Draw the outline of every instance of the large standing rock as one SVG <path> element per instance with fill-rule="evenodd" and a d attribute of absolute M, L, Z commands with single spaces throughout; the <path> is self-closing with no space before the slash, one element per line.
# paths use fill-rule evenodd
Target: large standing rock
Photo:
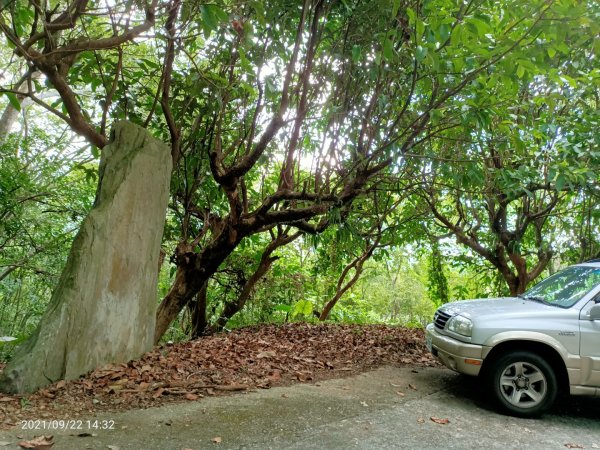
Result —
<path fill-rule="evenodd" d="M 127 122 L 120 122 L 114 126 L 110 144 L 103 149 L 99 172 L 99 184 L 94 206 L 84 221 L 73 243 L 68 260 L 48 308 L 35 332 L 21 348 L 5 369 L 0 382 L 0 389 L 9 392 L 29 392 L 60 379 L 73 379 L 101 365 L 128 361 L 151 349 L 153 344 L 157 287 L 157 266 L 168 198 L 171 168 L 171 155 L 168 147 L 155 139 L 143 128 Z"/>

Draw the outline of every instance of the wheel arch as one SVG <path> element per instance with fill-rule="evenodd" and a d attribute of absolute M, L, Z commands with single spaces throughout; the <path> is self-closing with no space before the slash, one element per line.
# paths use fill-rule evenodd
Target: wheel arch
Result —
<path fill-rule="evenodd" d="M 527 351 L 534 353 L 545 359 L 554 371 L 557 379 L 559 391 L 560 392 L 569 394 L 569 380 L 567 368 L 564 360 L 561 354 L 552 346 L 542 342 L 527 340 L 510 340 L 501 342 L 496 345 L 489 351 L 482 364 L 481 375 L 485 375 L 496 359 L 510 352 Z"/>

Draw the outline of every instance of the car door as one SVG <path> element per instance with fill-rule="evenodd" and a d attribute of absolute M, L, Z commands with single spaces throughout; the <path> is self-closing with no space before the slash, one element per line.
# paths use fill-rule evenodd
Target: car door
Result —
<path fill-rule="evenodd" d="M 581 385 L 600 387 L 600 320 L 590 320 L 590 309 L 598 302 L 600 302 L 600 293 L 598 293 L 593 300 L 590 301 L 582 308 L 580 316 L 580 353 L 582 366 L 581 369 Z"/>

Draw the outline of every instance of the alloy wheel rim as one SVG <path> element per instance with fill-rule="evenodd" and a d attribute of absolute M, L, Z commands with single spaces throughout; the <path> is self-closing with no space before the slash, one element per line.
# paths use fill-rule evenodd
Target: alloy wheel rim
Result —
<path fill-rule="evenodd" d="M 545 375 L 536 365 L 526 362 L 519 361 L 509 364 L 503 371 L 499 381 L 501 394 L 508 403 L 519 408 L 531 408 L 537 406 L 544 400 L 547 390 L 547 381 Z"/>

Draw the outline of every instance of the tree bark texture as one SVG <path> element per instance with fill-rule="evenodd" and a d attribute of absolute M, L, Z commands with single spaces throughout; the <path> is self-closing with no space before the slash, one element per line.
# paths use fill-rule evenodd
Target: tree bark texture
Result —
<path fill-rule="evenodd" d="M 207 304 L 207 295 L 208 283 L 205 283 L 197 294 L 195 301 L 189 303 L 188 307 L 190 311 L 191 321 L 191 337 L 194 339 L 204 335 L 206 329 L 208 324 L 206 308 Z"/>
<path fill-rule="evenodd" d="M 177 255 L 177 273 L 171 288 L 159 306 L 156 315 L 156 323 L 154 341 L 157 344 L 168 329 L 170 325 L 184 308 L 208 281 L 211 276 L 215 273 L 220 265 L 233 251 L 244 235 L 235 232 L 230 225 L 226 224 L 220 234 L 198 254 L 191 251 Z"/>
<path fill-rule="evenodd" d="M 95 204 L 83 223 L 74 241 L 65 267 L 47 310 L 33 335 L 26 341 L 6 368 L 0 381 L 0 389 L 7 392 L 29 392 L 60 379 L 73 379 L 104 364 L 125 362 L 152 349 L 157 295 L 157 269 L 170 185 L 171 159 L 169 147 L 151 137 L 145 129 L 127 122 L 115 124 L 110 144 L 103 149 L 99 172 L 99 182 Z"/>

